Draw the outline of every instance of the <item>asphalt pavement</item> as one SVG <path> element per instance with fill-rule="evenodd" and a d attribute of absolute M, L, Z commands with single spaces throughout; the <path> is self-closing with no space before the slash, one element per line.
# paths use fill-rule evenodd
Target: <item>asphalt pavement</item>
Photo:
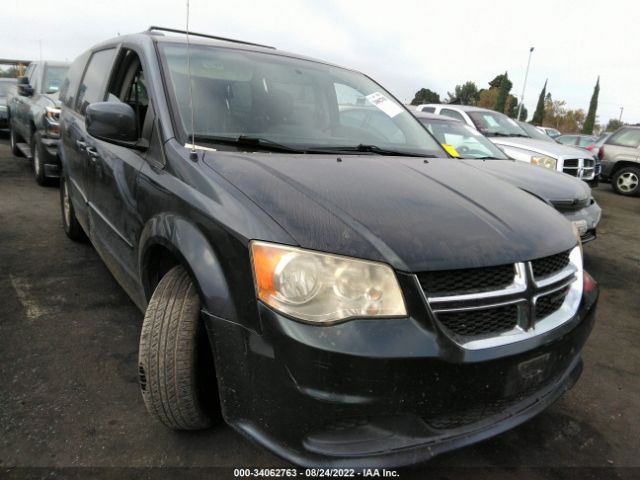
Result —
<path fill-rule="evenodd" d="M 142 316 L 110 274 L 90 244 L 75 244 L 65 236 L 61 225 L 58 187 L 38 187 L 27 159 L 12 157 L 5 134 L 0 137 L 0 478 L 234 478 L 233 468 L 292 467 L 223 425 L 204 432 L 172 432 L 147 416 L 137 383 L 137 352 Z M 584 350 L 585 370 L 577 385 L 547 411 L 518 428 L 490 440 L 438 457 L 427 464 L 400 472 L 402 478 L 640 478 L 640 199 L 616 196 L 605 183 L 593 191 L 604 212 L 597 240 L 585 246 L 586 268 L 602 286 L 596 326 Z"/>

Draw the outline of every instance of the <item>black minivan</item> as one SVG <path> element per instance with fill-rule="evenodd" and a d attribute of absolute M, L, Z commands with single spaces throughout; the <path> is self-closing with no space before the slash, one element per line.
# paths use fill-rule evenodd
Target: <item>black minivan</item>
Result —
<path fill-rule="evenodd" d="M 211 426 L 220 416 L 238 431 L 293 463 L 311 466 L 397 466 L 411 464 L 507 430 L 541 412 L 577 381 L 582 367 L 580 352 L 592 328 L 599 288 L 584 270 L 579 237 L 562 215 L 530 195 L 464 163 L 451 160 L 421 124 L 391 94 L 364 74 L 264 46 L 192 34 L 189 41 L 153 26 L 149 31 L 108 40 L 77 57 L 61 90 L 62 217 L 66 234 L 75 241 L 88 237 L 117 280 L 145 314 L 140 341 L 138 373 L 143 398 L 149 413 L 172 429 L 198 429 Z M 384 112 L 368 125 L 351 124 L 347 111 L 354 106 Z"/>

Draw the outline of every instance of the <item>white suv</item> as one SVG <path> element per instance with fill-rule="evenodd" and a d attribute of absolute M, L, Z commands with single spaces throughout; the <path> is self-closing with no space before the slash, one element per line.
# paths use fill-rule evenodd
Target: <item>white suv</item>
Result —
<path fill-rule="evenodd" d="M 597 183 L 596 166 L 596 159 L 586 150 L 564 145 L 551 141 L 545 141 L 533 138 L 512 119 L 502 113 L 480 107 L 444 104 L 424 104 L 416 106 L 415 110 L 445 115 L 460 120 L 477 129 L 503 150 L 511 158 L 562 172 L 581 179 L 589 183 Z"/>

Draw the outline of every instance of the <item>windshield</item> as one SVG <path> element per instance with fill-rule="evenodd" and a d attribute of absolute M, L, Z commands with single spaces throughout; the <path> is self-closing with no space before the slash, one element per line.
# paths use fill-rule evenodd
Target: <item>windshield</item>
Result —
<path fill-rule="evenodd" d="M 196 136 L 216 144 L 216 138 L 237 139 L 256 138 L 296 148 L 326 148 L 374 146 L 387 150 L 428 155 L 445 156 L 441 148 L 410 113 L 380 86 L 360 73 L 320 63 L 265 53 L 192 45 L 190 49 L 190 66 L 193 96 L 193 129 Z M 186 44 L 159 44 L 160 55 L 164 66 L 177 126 L 186 140 L 191 132 L 191 116 Z M 241 147 L 253 150 L 256 146 L 247 145 Z"/>
<path fill-rule="evenodd" d="M 446 122 L 424 118 L 419 118 L 419 120 L 436 139 L 442 144 L 449 145 L 455 148 L 461 158 L 484 158 L 509 159 L 498 147 L 472 127 L 458 122 Z"/>
<path fill-rule="evenodd" d="M 529 136 L 518 125 L 514 120 L 505 115 L 498 112 L 486 111 L 469 111 L 468 113 L 478 130 L 485 135 L 490 136 Z"/>
<path fill-rule="evenodd" d="M 69 67 L 67 66 L 47 66 L 44 79 L 43 90 L 46 93 L 56 93 L 59 89 L 63 82 Z"/>

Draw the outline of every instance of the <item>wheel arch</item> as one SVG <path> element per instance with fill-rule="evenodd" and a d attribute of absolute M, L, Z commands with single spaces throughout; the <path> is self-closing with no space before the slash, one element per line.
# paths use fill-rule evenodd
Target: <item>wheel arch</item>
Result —
<path fill-rule="evenodd" d="M 610 176 L 613 177 L 617 172 L 623 168 L 628 167 L 633 167 L 639 169 L 640 169 L 640 162 L 628 160 L 620 160 L 615 163 L 615 164 L 612 169 Z"/>
<path fill-rule="evenodd" d="M 236 313 L 224 271 L 215 251 L 206 237 L 193 223 L 182 217 L 172 214 L 161 214 L 147 222 L 140 239 L 138 267 L 145 300 L 148 302 L 162 276 L 179 263 L 187 270 L 197 288 L 204 306 L 209 313 L 223 319 L 236 321 Z"/>

